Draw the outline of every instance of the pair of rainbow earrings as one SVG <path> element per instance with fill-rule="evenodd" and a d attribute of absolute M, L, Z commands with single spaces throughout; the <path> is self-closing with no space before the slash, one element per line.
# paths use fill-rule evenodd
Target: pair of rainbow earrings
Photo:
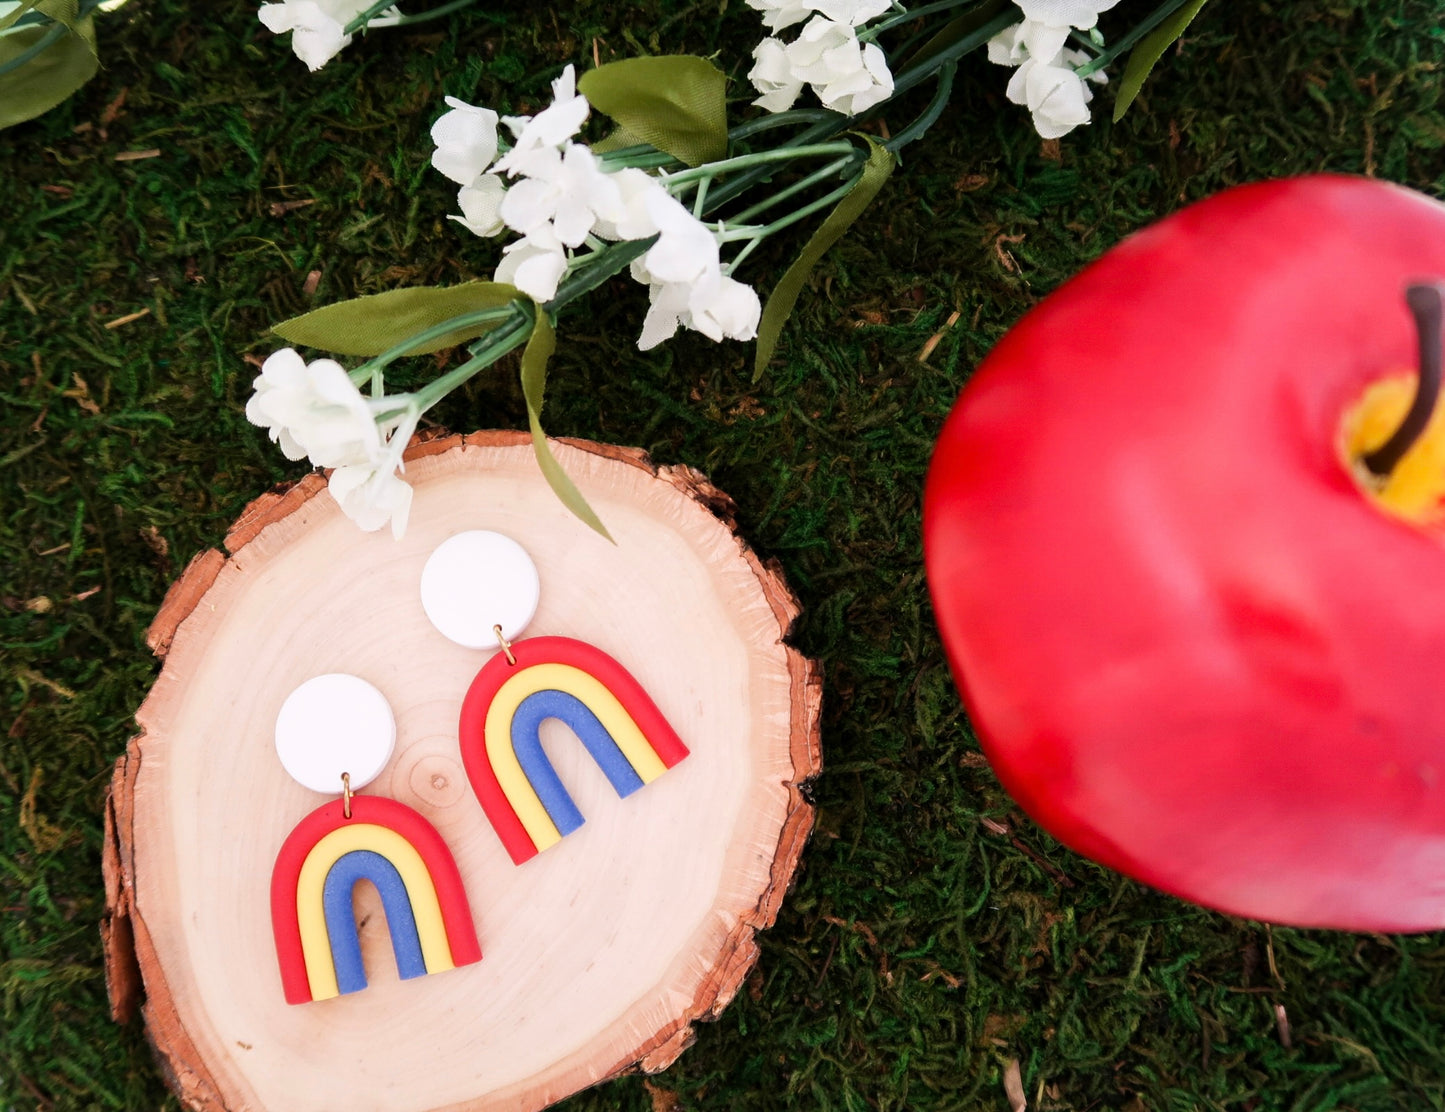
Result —
<path fill-rule="evenodd" d="M 341 795 L 305 817 L 288 836 L 277 857 L 271 884 L 271 917 L 286 1000 L 293 1005 L 359 991 L 367 985 L 352 902 L 355 884 L 368 880 L 380 894 L 400 978 L 407 979 L 476 962 L 482 955 L 460 871 L 440 834 L 421 814 L 395 799 L 352 794 L 376 778 L 390 762 L 397 734 L 392 709 L 378 688 L 357 676 L 335 673 L 313 677 L 291 692 L 277 716 L 276 751 L 287 772 L 311 791 Z M 548 719 L 559 719 L 575 733 L 620 796 L 629 795 L 687 756 L 689 751 L 636 679 L 615 659 L 588 643 L 555 635 L 516 640 L 535 615 L 541 588 L 536 566 L 519 543 L 496 532 L 472 531 L 451 536 L 430 555 L 420 579 L 422 609 L 441 634 L 466 648 L 496 650 L 471 683 L 462 704 L 458 731 L 462 760 L 473 791 L 513 862 L 518 866 L 580 827 L 584 820 L 542 748 L 539 727 Z"/>

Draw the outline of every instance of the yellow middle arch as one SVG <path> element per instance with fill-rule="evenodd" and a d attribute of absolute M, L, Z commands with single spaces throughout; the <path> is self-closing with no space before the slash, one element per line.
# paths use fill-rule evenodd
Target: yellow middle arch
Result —
<path fill-rule="evenodd" d="M 645 785 L 667 770 L 649 741 L 615 694 L 591 674 L 569 664 L 547 663 L 530 666 L 504 682 L 490 704 L 484 726 L 487 755 L 501 788 L 539 852 L 559 842 L 562 838 L 516 758 L 511 733 L 512 719 L 523 700 L 540 691 L 557 690 L 575 696 L 595 714 Z"/>
<path fill-rule="evenodd" d="M 455 969 L 434 881 L 419 851 L 404 836 L 388 827 L 369 823 L 354 823 L 335 829 L 320 839 L 307 855 L 300 872 L 297 887 L 297 908 L 304 962 L 313 1001 L 340 995 L 324 911 L 324 885 L 328 872 L 339 858 L 355 850 L 371 850 L 390 861 L 402 878 L 411 906 L 427 971 L 432 973 Z"/>

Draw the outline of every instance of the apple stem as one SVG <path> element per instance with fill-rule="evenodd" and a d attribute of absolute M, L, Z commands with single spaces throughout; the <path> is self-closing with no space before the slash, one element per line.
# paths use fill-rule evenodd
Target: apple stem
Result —
<path fill-rule="evenodd" d="M 1377 477 L 1387 476 L 1414 444 L 1429 424 L 1441 390 L 1442 370 L 1442 321 L 1445 317 L 1445 283 L 1432 281 L 1412 283 L 1406 288 L 1406 300 L 1417 326 L 1419 359 L 1419 377 L 1414 399 L 1400 426 L 1383 445 L 1363 457 L 1362 463 Z"/>

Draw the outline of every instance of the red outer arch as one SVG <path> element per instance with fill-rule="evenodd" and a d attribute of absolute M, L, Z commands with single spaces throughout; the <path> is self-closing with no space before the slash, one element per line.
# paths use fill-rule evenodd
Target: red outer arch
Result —
<path fill-rule="evenodd" d="M 972 720 L 1001 782 L 1042 825 L 1074 849 L 1162 889 L 1228 912 L 1281 922 L 1366 930 L 1437 930 L 1445 918 L 1445 534 L 1389 519 L 1360 493 L 1341 461 L 1339 421 L 1372 381 L 1415 368 L 1414 330 L 1401 294 L 1408 280 L 1445 276 L 1445 206 L 1405 189 L 1361 179 L 1324 176 L 1239 187 L 1191 207 L 1125 241 L 1036 307 L 999 343 L 964 390 L 940 437 L 928 478 L 923 519 L 927 572 L 940 630 Z"/>
<path fill-rule="evenodd" d="M 457 967 L 482 960 L 482 955 L 463 882 L 451 852 L 438 831 L 420 813 L 397 801 L 375 796 L 355 795 L 351 801 L 352 819 L 345 818 L 342 800 L 336 800 L 313 811 L 298 823 L 281 847 L 273 870 L 270 899 L 274 935 L 286 1001 L 294 1005 L 312 1000 L 302 949 L 297 902 L 298 878 L 307 857 L 320 840 L 334 830 L 352 823 L 365 823 L 390 828 L 411 843 L 427 866 L 437 894 L 453 962 Z"/>
<path fill-rule="evenodd" d="M 492 702 L 502 685 L 520 670 L 546 663 L 570 665 L 594 677 L 613 693 L 638 726 L 666 768 L 672 768 L 690 752 L 642 686 L 619 662 L 593 645 L 574 639 L 556 636 L 540 636 L 517 641 L 510 647 L 516 664 L 509 662 L 504 653 L 497 652 L 481 669 L 464 697 L 458 729 L 463 763 L 474 792 L 512 860 L 518 866 L 537 854 L 537 849 L 502 790 L 486 754 L 485 721 Z"/>

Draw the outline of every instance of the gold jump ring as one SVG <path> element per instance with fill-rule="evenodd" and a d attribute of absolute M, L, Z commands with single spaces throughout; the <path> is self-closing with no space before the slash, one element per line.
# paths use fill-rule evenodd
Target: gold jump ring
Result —
<path fill-rule="evenodd" d="M 509 665 L 515 665 L 517 662 L 516 658 L 511 649 L 511 643 L 504 637 L 501 625 L 497 624 L 493 626 L 493 630 L 501 647 L 506 655 Z"/>

